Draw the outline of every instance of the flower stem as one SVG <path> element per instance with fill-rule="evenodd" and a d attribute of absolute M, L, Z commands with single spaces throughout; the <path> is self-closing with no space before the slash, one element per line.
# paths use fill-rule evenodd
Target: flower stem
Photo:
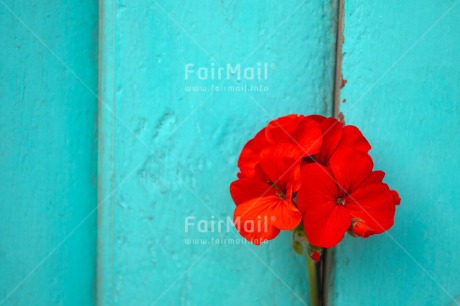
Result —
<path fill-rule="evenodd" d="M 319 286 L 318 281 L 318 273 L 317 269 L 319 268 L 318 265 L 307 253 L 306 256 L 306 262 L 307 266 L 309 283 L 310 293 L 310 305 L 313 306 L 320 306 Z"/>

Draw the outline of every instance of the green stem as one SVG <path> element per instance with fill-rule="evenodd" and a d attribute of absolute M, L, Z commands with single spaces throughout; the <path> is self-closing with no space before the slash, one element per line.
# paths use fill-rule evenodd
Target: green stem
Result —
<path fill-rule="evenodd" d="M 317 270 L 318 266 L 316 262 L 309 256 L 307 251 L 306 258 L 306 262 L 307 266 L 309 283 L 310 291 L 310 305 L 313 306 L 320 306 L 319 287 L 317 275 Z"/>

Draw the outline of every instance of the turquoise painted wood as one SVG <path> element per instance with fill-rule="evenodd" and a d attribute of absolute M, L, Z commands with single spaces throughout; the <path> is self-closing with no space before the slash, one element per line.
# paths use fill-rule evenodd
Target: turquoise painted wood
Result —
<path fill-rule="evenodd" d="M 97 92 L 97 37 L 98 7 L 96 1 L 25 1 L 1 0 L 0 8 L 0 229 L 0 305 L 93 305 L 95 300 L 96 256 L 96 214 L 89 215 L 96 207 L 97 158 L 96 127 L 97 98 L 89 91 Z"/>
<path fill-rule="evenodd" d="M 340 106 L 347 122 L 359 126 L 373 145 L 372 154 L 376 167 L 387 172 L 386 182 L 401 193 L 402 203 L 397 212 L 395 226 L 386 234 L 365 240 L 348 238 L 337 248 L 334 286 L 331 290 L 330 296 L 334 305 L 457 305 L 460 300 L 454 301 L 460 294 L 460 245 L 459 241 L 460 222 L 460 196 L 458 190 L 460 183 L 458 150 L 460 146 L 458 127 L 460 108 L 458 101 L 460 94 L 460 25 L 458 21 L 460 14 L 460 3 L 456 1 L 364 1 L 348 0 L 345 9 L 344 78 L 348 80 L 341 97 L 347 101 Z"/>
<path fill-rule="evenodd" d="M 237 156 L 245 141 L 272 118 L 292 112 L 331 114 L 336 26 L 336 2 L 308 1 L 263 2 L 223 1 L 125 1 L 103 1 L 99 17 L 96 1 L 23 3 L 1 0 L 0 5 L 1 29 L 0 144 L 0 305 L 94 305 L 98 305 L 243 304 L 296 305 L 308 302 L 304 260 L 291 252 L 289 232 L 264 246 L 243 245 L 234 228 L 212 231 L 212 226 L 232 215 L 233 208 L 227 186 L 235 177 Z M 331 305 L 453 305 L 460 294 L 458 233 L 460 166 L 456 151 L 460 144 L 460 138 L 456 132 L 459 117 L 460 38 L 458 22 L 460 3 L 453 1 L 388 1 L 383 4 L 351 0 L 346 3 L 344 76 L 348 81 L 342 93 L 342 110 L 348 123 L 358 125 L 373 145 L 372 155 L 377 168 L 387 171 L 387 182 L 399 191 L 403 200 L 393 229 L 387 234 L 365 240 L 348 238 L 336 249 L 336 262 L 329 294 Z M 97 58 L 98 18 L 101 26 L 99 62 Z M 235 66 L 239 64 L 243 72 L 240 80 Z M 97 202 L 99 226 L 95 223 Z M 98 85 L 101 99 L 97 102 Z"/>
<path fill-rule="evenodd" d="M 212 239 L 229 239 L 242 241 L 232 226 L 229 232 L 211 232 L 210 223 L 206 233 L 199 232 L 197 221 L 225 220 L 233 214 L 234 205 L 229 197 L 228 186 L 236 177 L 236 163 L 239 152 L 247 139 L 272 119 L 288 113 L 312 113 L 331 114 L 335 53 L 336 3 L 325 1 L 199 1 L 160 1 L 142 0 L 120 1 L 104 1 L 102 17 L 100 135 L 101 207 L 100 212 L 98 305 L 252 305 L 304 305 L 308 299 L 304 258 L 294 254 L 290 246 L 290 233 L 285 232 L 276 240 L 265 246 L 212 244 Z M 267 78 L 251 80 L 243 77 L 238 81 L 236 75 L 227 80 L 211 79 L 211 68 L 224 67 L 228 64 L 254 68 L 256 79 L 258 63 L 268 71 Z M 226 87 L 219 92 L 210 90 L 221 84 L 225 86 L 261 86 L 268 91 L 235 92 Z M 185 222 L 187 217 L 193 218 L 194 225 L 186 233 Z M 187 245 L 185 240 L 194 238 L 208 243 Z M 208 68 L 208 78 L 203 80 L 205 72 L 200 67 Z"/>

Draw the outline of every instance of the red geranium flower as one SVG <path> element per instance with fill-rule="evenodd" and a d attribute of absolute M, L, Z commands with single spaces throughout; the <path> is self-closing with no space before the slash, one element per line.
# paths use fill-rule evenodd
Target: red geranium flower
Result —
<path fill-rule="evenodd" d="M 357 150 L 364 153 L 368 153 L 371 147 L 367 140 L 362 134 L 357 127 L 350 125 L 344 126 L 343 123 L 334 118 L 328 118 L 318 115 L 312 115 L 305 117 L 308 119 L 314 120 L 319 123 L 323 138 L 322 145 L 320 151 L 312 157 L 304 160 L 308 162 L 317 162 L 323 165 L 327 165 L 330 159 L 335 152 L 339 152 L 342 150 Z"/>
<path fill-rule="evenodd" d="M 241 172 L 238 174 L 238 178 L 255 176 L 256 168 L 260 161 L 260 152 L 268 146 L 280 144 L 292 144 L 291 149 L 296 152 L 299 162 L 302 157 L 312 155 L 318 153 L 322 144 L 322 134 L 319 123 L 316 120 L 300 115 L 291 114 L 272 121 L 244 146 L 238 161 L 238 166 Z"/>
<path fill-rule="evenodd" d="M 297 156 L 296 147 L 292 144 L 285 143 L 281 144 L 268 146 L 260 151 L 259 158 L 259 163 L 255 166 L 253 177 L 243 177 L 233 182 L 230 187 L 231 196 L 237 206 L 234 213 L 234 222 L 237 229 L 243 237 L 257 245 L 266 240 L 273 239 L 279 234 L 280 230 L 289 230 L 294 228 L 301 222 L 301 213 L 296 207 L 293 201 L 293 193 L 297 191 L 300 187 L 300 163 Z"/>
<path fill-rule="evenodd" d="M 326 248 L 332 247 L 339 243 L 349 229 L 355 234 L 363 237 L 384 232 L 392 226 L 394 221 L 395 205 L 400 204 L 400 199 L 396 191 L 390 190 L 388 186 L 382 182 L 385 173 L 381 171 L 373 171 L 373 162 L 369 155 L 356 150 L 343 150 L 333 154 L 326 167 L 318 163 L 308 163 L 303 165 L 301 172 L 302 177 L 301 182 L 302 186 L 297 195 L 297 206 L 303 214 L 303 222 L 305 233 L 309 241 L 313 245 Z"/>
<path fill-rule="evenodd" d="M 246 144 L 241 153 L 238 162 L 238 166 L 241 171 L 238 175 L 239 179 L 231 184 L 230 189 L 232 197 L 237 206 L 234 215 L 235 224 L 242 236 L 256 244 L 260 244 L 262 241 L 272 239 L 278 235 L 281 230 L 289 230 L 294 228 L 301 222 L 301 216 L 292 199 L 294 194 L 300 187 L 300 164 L 303 157 L 318 153 L 322 143 L 322 134 L 319 124 L 316 120 L 293 114 L 273 120 L 252 139 Z"/>

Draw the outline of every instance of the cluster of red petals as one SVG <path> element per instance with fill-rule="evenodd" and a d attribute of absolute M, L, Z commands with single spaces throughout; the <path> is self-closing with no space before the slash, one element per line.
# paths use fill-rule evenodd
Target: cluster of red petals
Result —
<path fill-rule="evenodd" d="M 393 225 L 395 207 L 400 201 L 398 194 L 381 181 L 385 174 L 381 171 L 373 171 L 373 163 L 368 153 L 371 147 L 359 130 L 353 126 L 345 126 L 335 119 L 316 115 L 307 116 L 297 115 L 289 115 L 272 121 L 244 146 L 238 161 L 239 170 L 238 179 L 231 184 L 230 193 L 236 205 L 234 216 L 235 225 L 242 236 L 255 244 L 275 238 L 281 230 L 291 230 L 298 226 L 302 220 L 307 238 L 312 245 L 325 248 L 332 247 L 339 243 L 347 231 L 363 237 L 384 232 Z"/>

